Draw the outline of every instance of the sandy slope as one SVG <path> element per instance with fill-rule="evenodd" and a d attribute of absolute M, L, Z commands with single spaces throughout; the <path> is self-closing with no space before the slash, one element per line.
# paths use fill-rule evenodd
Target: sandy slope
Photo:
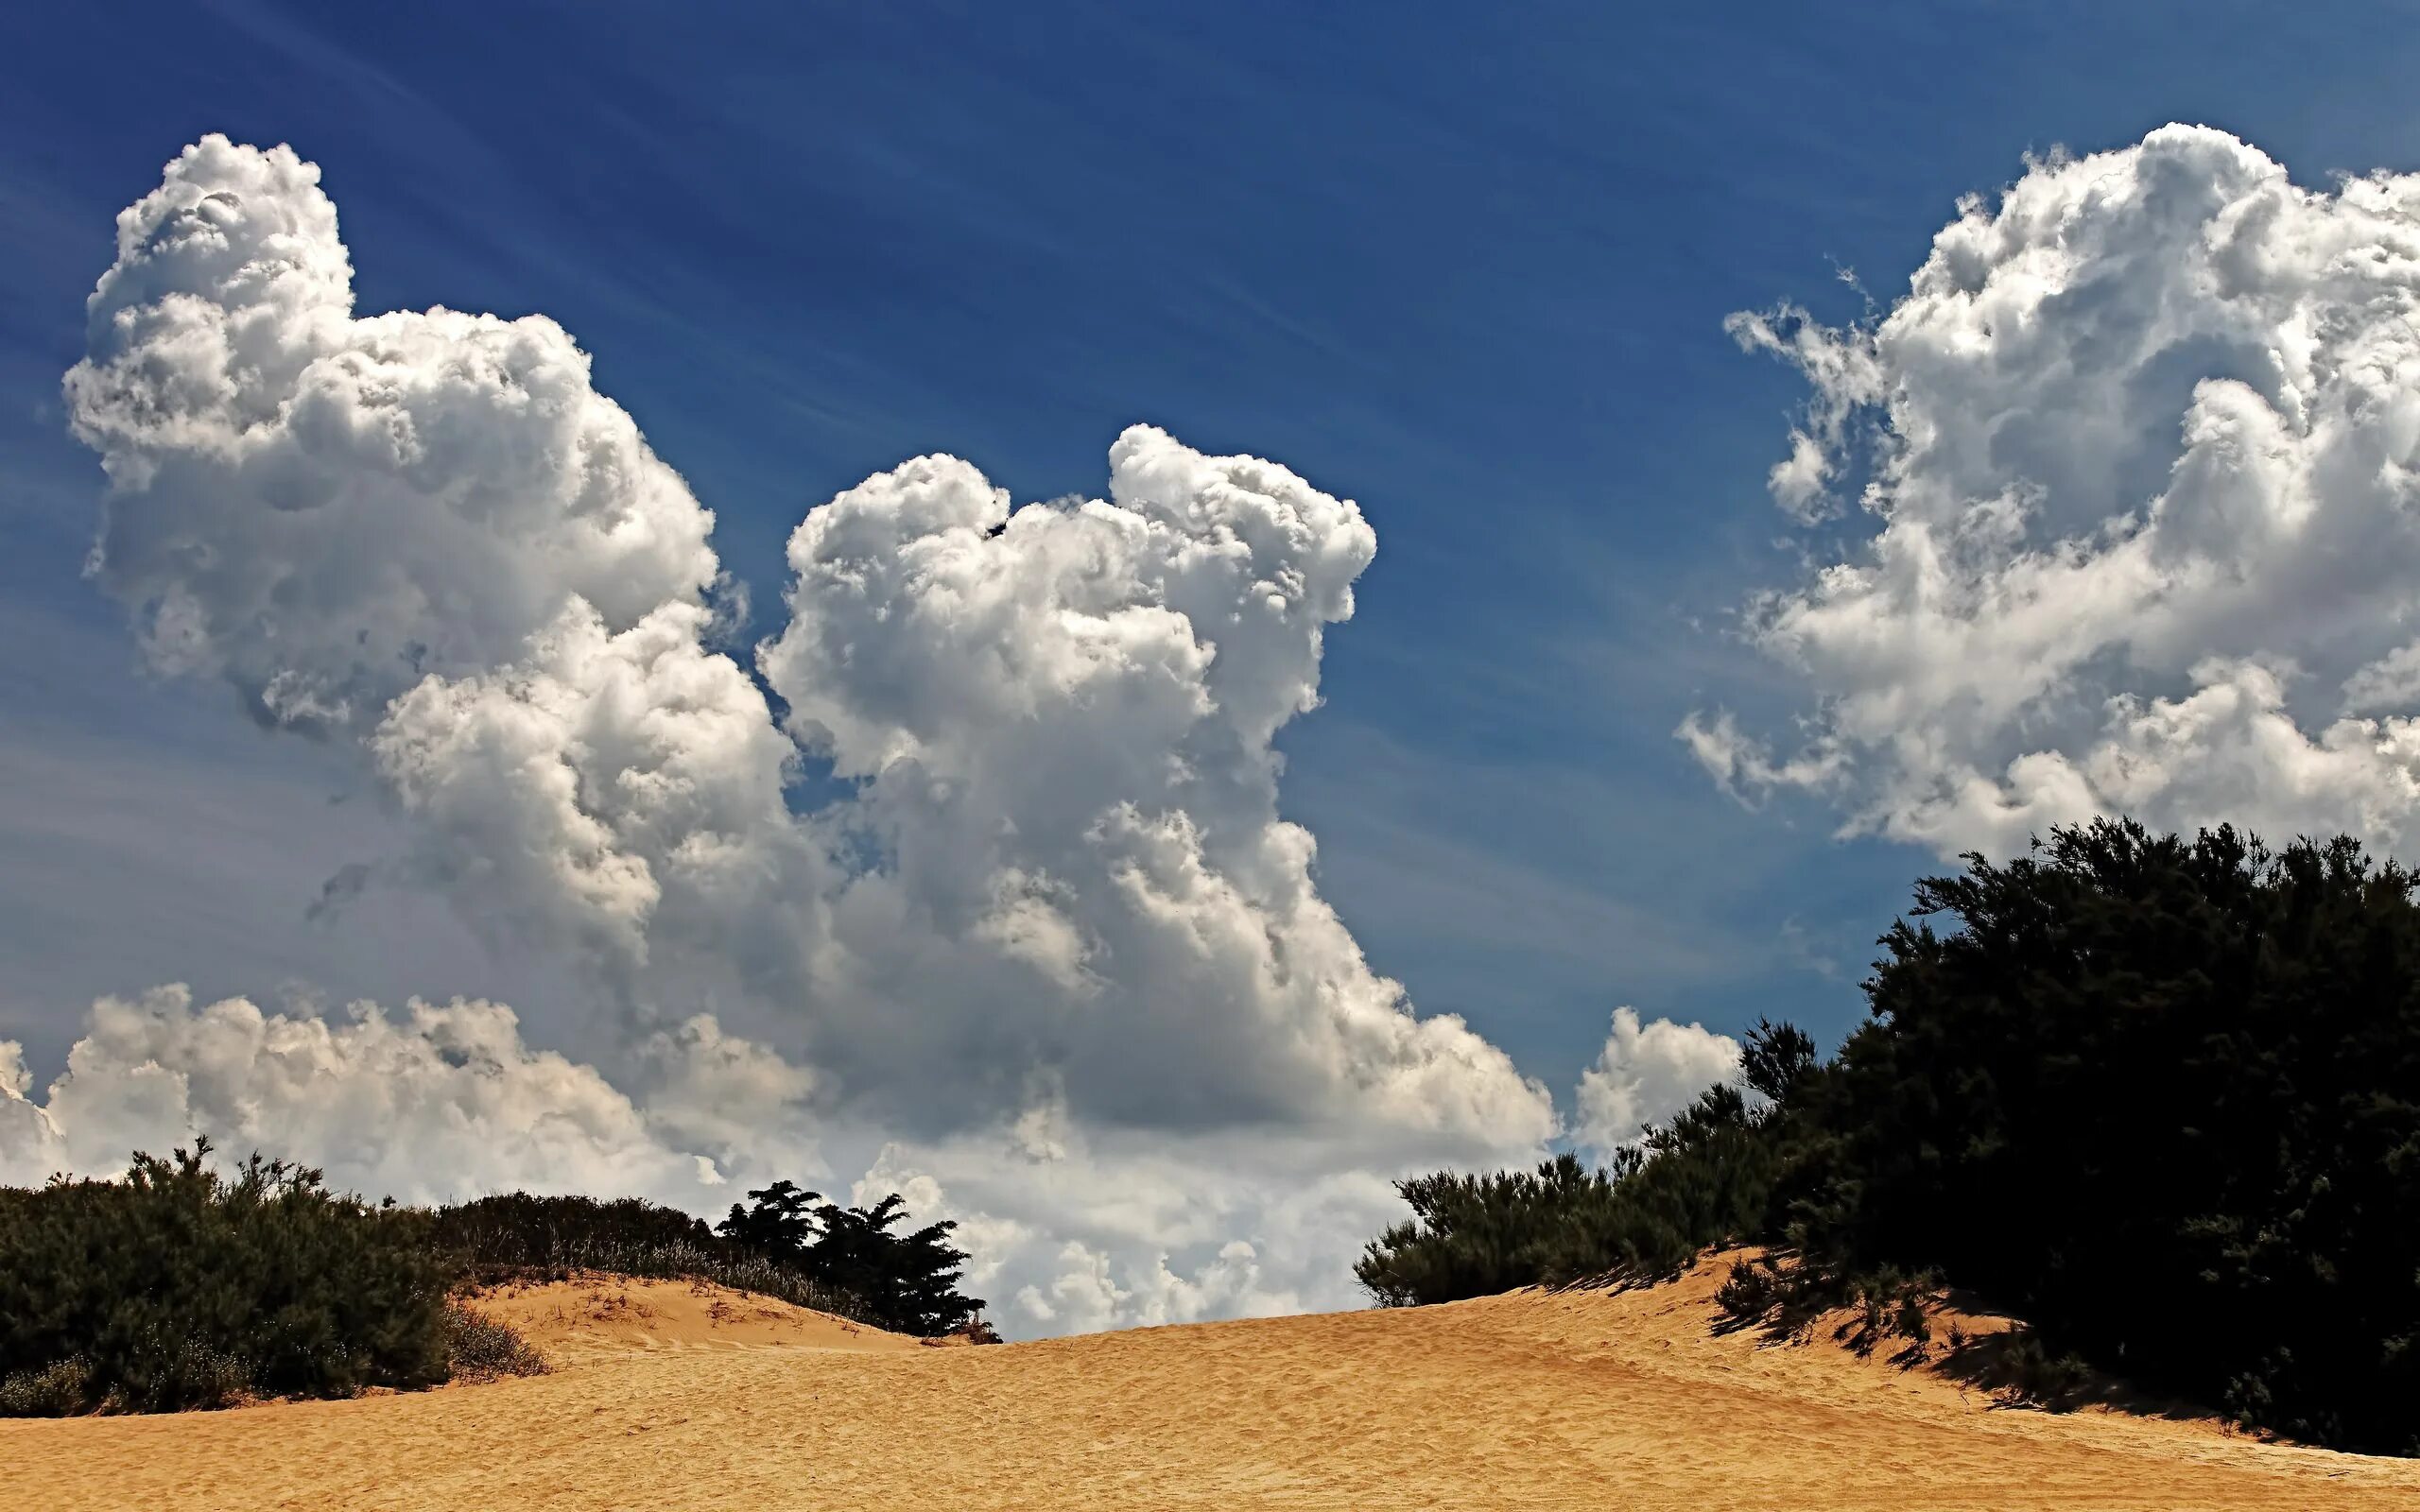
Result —
<path fill-rule="evenodd" d="M 2255 1443 L 2204 1422 L 1996 1410 L 1950 1383 L 1821 1346 L 1775 1349 L 1707 1332 L 1712 1267 L 1670 1286 L 1623 1294 L 1519 1295 L 1441 1307 L 1160 1329 L 1000 1348 L 931 1348 L 803 1312 L 670 1282 L 540 1288 L 489 1303 L 530 1329 L 561 1367 L 546 1377 L 345 1402 L 274 1405 L 220 1414 L 0 1424 L 0 1502 L 50 1512 L 90 1507 L 693 1508 L 896 1507 L 2233 1508 L 2420 1507 L 2420 1465 Z"/>

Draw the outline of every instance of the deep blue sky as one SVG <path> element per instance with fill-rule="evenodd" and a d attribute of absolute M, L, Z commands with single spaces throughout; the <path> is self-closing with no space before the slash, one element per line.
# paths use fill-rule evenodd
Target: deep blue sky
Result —
<path fill-rule="evenodd" d="M 433 905 L 314 930 L 300 921 L 317 879 L 384 834 L 337 762 L 254 736 L 208 691 L 147 687 L 113 618 L 77 578 L 99 474 L 60 431 L 56 383 L 81 350 L 81 299 L 111 256 L 111 220 L 199 132 L 289 144 L 322 165 L 356 264 L 361 306 L 550 313 L 595 354 L 598 378 L 719 516 L 717 544 L 766 610 L 778 604 L 782 541 L 805 508 L 873 472 L 926 450 L 967 455 L 1022 499 L 1099 490 L 1115 431 L 1146 419 L 1201 448 L 1271 455 L 1367 509 L 1382 543 L 1355 620 L 1330 638 L 1323 709 L 1290 730 L 1285 808 L 1321 837 L 1324 887 L 1380 969 L 1407 980 L 1424 1009 L 1461 1011 L 1559 1088 L 1596 1052 L 1614 1004 L 1732 1030 L 1764 1011 L 1841 1033 L 1870 946 L 1932 857 L 1891 845 L 1837 842 L 1821 809 L 1745 811 L 1712 790 L 1669 733 L 1691 707 L 1786 708 L 1787 688 L 1722 634 L 1727 611 L 1790 566 L 1762 477 L 1782 453 L 1795 381 L 1722 335 L 1725 314 L 1790 297 L 1837 318 L 1859 308 L 1839 267 L 1887 300 L 1964 193 L 2007 182 L 2029 149 L 2117 146 L 2170 118 L 2211 122 L 2254 140 L 2308 183 L 2335 170 L 2420 164 L 2420 18 L 2407 6 L 2073 5 L 1629 6 L 514 5 L 12 7 L 0 24 L 0 1030 L 48 1065 L 88 995 L 190 975 L 203 990 L 499 991 L 546 1012 L 544 965 L 485 960 Z"/>

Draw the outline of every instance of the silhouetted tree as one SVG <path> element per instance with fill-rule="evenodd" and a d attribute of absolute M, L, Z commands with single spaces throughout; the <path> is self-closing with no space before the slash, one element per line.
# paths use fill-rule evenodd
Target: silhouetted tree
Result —
<path fill-rule="evenodd" d="M 1812 1038 L 1794 1025 L 1761 1018 L 1742 1040 L 1742 1076 L 1747 1086 L 1774 1103 L 1784 1103 L 1818 1067 L 1817 1050 Z"/>
<path fill-rule="evenodd" d="M 2276 854 L 2227 826 L 2186 839 L 2104 819 L 2067 830 L 2005 867 L 1969 855 L 1966 873 L 1919 882 L 1914 917 L 1893 927 L 1867 988 L 1874 1014 L 1803 1102 L 1816 1130 L 1785 1202 L 1810 1262 L 1843 1273 L 1882 1263 L 1931 1268 L 2023 1314 L 2056 1346 L 2148 1383 L 2221 1402 L 2248 1422 L 2345 1447 L 2420 1452 L 2420 904 L 2411 872 L 2370 864 L 2354 839 L 2300 840 Z"/>
<path fill-rule="evenodd" d="M 817 1213 L 823 1200 L 821 1194 L 802 1189 L 785 1178 L 766 1188 L 749 1191 L 750 1205 L 734 1204 L 725 1219 L 715 1228 L 717 1234 L 772 1260 L 795 1262 L 805 1253 L 818 1235 Z"/>
<path fill-rule="evenodd" d="M 956 1225 L 946 1220 L 900 1235 L 890 1230 L 907 1216 L 903 1198 L 894 1193 L 869 1209 L 838 1207 L 785 1179 L 749 1193 L 750 1205 L 735 1205 L 717 1230 L 719 1235 L 859 1299 L 866 1320 L 894 1331 L 930 1337 L 955 1332 L 970 1324 L 981 1312 L 982 1300 L 961 1296 L 956 1289 L 967 1256 L 946 1243 Z"/>

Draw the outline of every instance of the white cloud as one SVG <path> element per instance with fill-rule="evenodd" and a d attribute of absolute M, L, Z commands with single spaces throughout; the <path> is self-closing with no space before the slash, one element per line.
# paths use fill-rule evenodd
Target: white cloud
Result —
<path fill-rule="evenodd" d="M 308 163 L 208 138 L 121 219 L 119 259 L 94 295 L 90 354 L 66 384 L 77 433 L 100 451 L 112 483 L 94 576 L 127 610 L 159 670 L 228 679 L 262 720 L 352 744 L 419 836 L 377 874 L 436 888 L 491 939 L 571 951 L 622 1027 L 612 1055 L 637 1100 L 585 1068 L 502 1077 L 496 1095 L 543 1101 L 577 1084 L 596 1095 L 563 1152 L 526 1143 L 447 1178 L 507 1183 L 578 1166 L 573 1150 L 629 1137 L 631 1160 L 793 1148 L 808 1125 L 893 1141 L 901 1179 L 927 1176 L 1002 1280 L 1066 1326 L 1258 1308 L 1338 1295 L 1361 1230 L 1392 1208 L 1384 1178 L 1414 1161 L 1522 1159 L 1555 1130 L 1547 1093 L 1456 1017 L 1419 1017 L 1317 893 L 1312 836 L 1279 816 L 1277 730 L 1315 705 L 1325 627 L 1347 619 L 1376 538 L 1358 508 L 1268 460 L 1202 455 L 1145 425 L 1111 448 L 1107 497 L 1015 507 L 969 463 L 936 455 L 874 476 L 810 513 L 790 540 L 786 625 L 757 652 L 763 687 L 723 653 L 711 517 L 589 379 L 587 359 L 551 321 L 431 313 L 356 318 L 334 211 Z M 417 1192 L 409 1118 L 368 1122 L 354 1150 L 302 1097 L 260 1100 L 242 1135 Z M 500 1008 L 461 1004 L 354 1040 L 287 1019 L 278 1036 L 404 1047 Z M 98 1089 L 141 1081 L 71 1070 L 44 1116 L 118 1139 Z M 851 791 L 810 814 L 793 811 L 798 776 L 826 765 Z M 342 1081 L 359 1055 L 277 1059 Z M 1287 1191 L 1353 1194 L 1314 1216 Z"/>
<path fill-rule="evenodd" d="M 1641 1141 L 1643 1125 L 1663 1122 L 1688 1106 L 1716 1083 L 1738 1081 L 1742 1057 L 1737 1041 L 1692 1022 L 1685 1025 L 1661 1018 L 1643 1024 L 1633 1007 L 1616 1008 L 1610 1033 L 1597 1061 L 1583 1072 L 1578 1090 L 1576 1137 L 1581 1143 L 1602 1153 Z"/>
<path fill-rule="evenodd" d="M 105 998 L 94 1004 L 65 1068 L 38 1104 L 14 1046 L 0 1047 L 0 1169 L 24 1181 L 59 1170 L 104 1177 L 123 1170 L 132 1149 L 162 1153 L 204 1133 L 232 1156 L 257 1148 L 324 1168 L 333 1186 L 428 1202 L 503 1189 L 641 1194 L 693 1207 L 724 1179 L 718 1160 L 760 1160 L 777 1152 L 803 1165 L 814 1161 L 813 1146 L 779 1119 L 798 1091 L 798 1074 L 769 1074 L 768 1051 L 724 1036 L 710 1019 L 695 1020 L 652 1040 L 647 1051 L 670 1092 L 662 1108 L 636 1103 L 591 1067 L 525 1044 L 510 1008 L 482 1001 L 410 1002 L 399 1017 L 362 1003 L 336 1021 L 304 1009 L 268 1012 L 241 997 L 197 1007 L 187 988 L 170 985 L 131 999 Z M 752 1112 L 766 1122 L 735 1142 L 730 1125 L 699 1135 L 697 1108 L 710 1104 L 728 1121 Z"/>
<path fill-rule="evenodd" d="M 47 1108 L 31 1100 L 33 1077 L 25 1063 L 22 1044 L 0 1040 L 0 1183 L 18 1186 L 39 1185 L 54 1171 L 63 1169 L 66 1162 L 63 1139 Z"/>
<path fill-rule="evenodd" d="M 334 1018 L 302 1007 L 271 1012 L 239 997 L 199 1007 L 183 987 L 94 1004 L 65 1069 L 38 1098 L 16 1046 L 0 1042 L 0 1180 L 30 1185 L 54 1173 L 113 1176 L 136 1148 L 161 1152 L 207 1133 L 230 1157 L 259 1149 L 323 1167 L 337 1188 L 432 1202 L 510 1189 L 642 1194 L 713 1217 L 750 1186 L 781 1175 L 819 1184 L 827 1168 L 805 1107 L 811 1074 L 701 1016 L 646 1037 L 632 1055 L 634 1095 L 619 1091 L 596 1068 L 526 1044 L 510 1009 L 490 1002 L 410 1003 L 399 1016 L 361 1003 Z M 1266 1129 L 1227 1130 L 1177 1140 L 1080 1128 L 1046 1100 L 1007 1128 L 972 1129 L 936 1141 L 886 1143 L 863 1175 L 832 1194 L 863 1205 L 897 1191 L 916 1224 L 949 1218 L 971 1260 L 964 1285 L 1013 1336 L 1355 1305 L 1349 1261 L 1399 1207 L 1387 1177 L 1421 1167 L 1432 1149 L 1386 1150 L 1384 1129 L 1345 1143 Z"/>
<path fill-rule="evenodd" d="M 116 260 L 88 301 L 88 354 L 66 378 L 75 434 L 99 452 L 113 486 L 92 566 L 100 585 L 133 610 L 147 652 L 161 670 L 225 677 L 265 721 L 318 729 L 364 725 L 423 675 L 494 666 L 579 600 L 617 632 L 667 602 L 697 602 L 716 576 L 710 515 L 646 445 L 629 416 L 589 386 L 589 357 L 543 315 L 510 321 L 440 309 L 354 318 L 350 261 L 316 168 L 284 146 L 262 152 L 211 136 L 168 164 L 163 185 L 119 215 Z"/>
<path fill-rule="evenodd" d="M 972 466 L 926 456 L 873 478 L 810 513 L 790 541 L 790 624 L 760 655 L 802 747 L 863 784 L 857 801 L 834 818 L 871 838 L 889 864 L 848 878 L 830 902 L 844 980 L 821 995 L 839 1013 L 883 1016 L 828 1042 L 835 1070 L 893 1085 L 968 1059 L 1023 1070 L 1039 1056 L 1077 1114 L 1142 1122 L 1374 1117 L 1413 1127 L 1532 1142 L 1548 1131 L 1544 1096 L 1457 1019 L 1411 1017 L 1398 985 L 1374 974 L 1311 882 L 1312 837 L 1277 816 L 1277 728 L 1315 704 L 1323 627 L 1351 613 L 1353 582 L 1375 550 L 1361 512 L 1269 461 L 1201 455 L 1150 427 L 1133 427 L 1112 447 L 1109 499 L 1012 507 Z"/>
<path fill-rule="evenodd" d="M 1968 198 L 1896 303 L 1872 322 L 1831 331 L 1793 310 L 1734 318 L 1734 335 L 1801 368 L 1814 397 L 1774 481 L 1777 501 L 1802 520 L 1824 514 L 1818 490 L 1858 476 L 1870 530 L 1836 558 L 1750 605 L 1752 639 L 1804 677 L 1817 707 L 1796 750 L 1779 756 L 1724 713 L 1693 714 L 1679 732 L 1710 773 L 1747 796 L 1782 787 L 1823 792 L 1846 808 L 1847 826 L 1955 850 L 2011 851 L 2049 823 L 2122 811 L 2167 827 L 2236 819 L 2273 835 L 2349 827 L 2392 846 L 2410 842 L 2420 809 L 2420 688 L 2408 582 L 2420 568 L 2420 177 L 2381 174 L 2307 191 L 2256 149 L 2207 128 L 2168 127 L 2119 151 L 2038 160 L 1997 199 Z"/>

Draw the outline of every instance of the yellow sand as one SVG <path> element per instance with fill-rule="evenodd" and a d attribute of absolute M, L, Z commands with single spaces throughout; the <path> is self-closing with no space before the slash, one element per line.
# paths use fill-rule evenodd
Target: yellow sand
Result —
<path fill-rule="evenodd" d="M 681 1283 L 590 1282 L 490 1297 L 487 1306 L 527 1327 L 559 1366 L 552 1375 L 418 1394 L 164 1417 L 0 1423 L 0 1503 L 46 1512 L 86 1508 L 2420 1508 L 2420 1464 L 2258 1443 L 2203 1421 L 1996 1409 L 1945 1380 L 1855 1357 L 1829 1343 L 1782 1349 L 1708 1332 L 1717 1265 L 1668 1286 L 1622 1293 L 1520 1294 L 1440 1307 L 1166 1328 L 995 1348 L 931 1348 L 815 1314 Z"/>

